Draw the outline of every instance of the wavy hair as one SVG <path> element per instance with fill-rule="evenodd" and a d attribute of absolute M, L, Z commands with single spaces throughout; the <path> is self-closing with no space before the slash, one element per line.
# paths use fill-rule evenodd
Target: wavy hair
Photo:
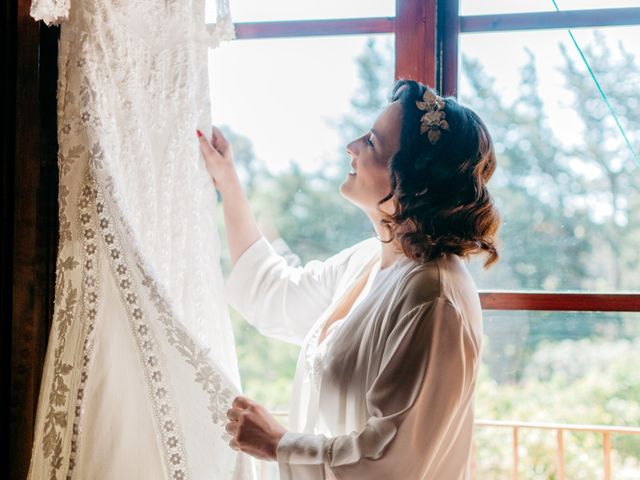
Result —
<path fill-rule="evenodd" d="M 442 131 L 439 140 L 432 145 L 425 134 L 420 135 L 420 121 L 424 112 L 418 109 L 415 102 L 422 99 L 427 87 L 415 81 L 401 80 L 394 85 L 391 100 L 400 102 L 403 108 L 400 149 L 389 161 L 391 191 L 379 203 L 391 201 L 394 207 L 394 214 L 384 214 L 382 222 L 392 235 L 388 242 L 397 239 L 405 255 L 422 263 L 430 261 L 447 254 L 465 256 L 486 253 L 485 269 L 499 260 L 495 237 L 500 225 L 500 218 L 486 185 L 496 169 L 496 158 L 490 134 L 481 119 L 471 110 L 461 105 L 453 98 L 446 97 L 444 110 L 449 129 Z"/>

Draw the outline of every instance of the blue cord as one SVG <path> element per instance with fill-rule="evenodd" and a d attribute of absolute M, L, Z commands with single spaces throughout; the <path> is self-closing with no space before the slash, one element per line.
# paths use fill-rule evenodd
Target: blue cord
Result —
<path fill-rule="evenodd" d="M 571 30 L 572 29 L 567 29 L 573 43 L 580 55 L 603 100 L 615 122 L 637 166 L 640 167 L 640 159 L 636 153 L 621 124 L 609 101 L 607 96 L 602 88 L 581 48 L 577 42 Z M 560 10 L 555 0 L 551 0 L 557 12 L 561 11 Z"/>

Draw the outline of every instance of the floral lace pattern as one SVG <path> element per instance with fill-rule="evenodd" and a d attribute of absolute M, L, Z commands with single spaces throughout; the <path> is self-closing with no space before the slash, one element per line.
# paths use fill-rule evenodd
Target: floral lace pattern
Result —
<path fill-rule="evenodd" d="M 100 390 L 102 385 L 119 385 L 119 375 L 129 375 L 128 381 L 144 379 L 135 404 L 145 412 L 144 428 L 154 432 L 156 438 L 144 438 L 134 451 L 154 450 L 134 467 L 163 472 L 167 479 L 210 478 L 253 478 L 246 458 L 228 449 L 224 437 L 224 415 L 239 383 L 233 339 L 224 300 L 215 217 L 215 194 L 200 157 L 193 132 L 209 124 L 207 49 L 234 36 L 227 0 L 217 0 L 217 24 L 204 25 L 204 0 L 153 2 L 149 0 L 82 0 L 32 0 L 32 16 L 47 23 L 63 23 L 58 56 L 59 238 L 54 316 L 43 374 L 29 479 L 87 478 L 94 462 L 113 462 L 126 470 L 130 463 L 111 457 L 109 434 L 87 434 L 96 426 L 103 394 L 109 395 L 109 415 L 117 416 L 128 408 L 117 392 Z M 139 358 L 126 372 L 113 372 L 103 363 L 119 350 L 102 348 L 105 337 L 114 345 L 127 345 L 127 358 Z M 123 415 L 113 425 L 118 435 L 135 437 L 136 432 Z M 123 328 L 113 330 L 115 318 Z"/>
<path fill-rule="evenodd" d="M 78 303 L 78 289 L 71 280 L 67 280 L 67 274 L 78 266 L 78 262 L 72 257 L 58 258 L 56 294 L 56 303 L 57 307 L 54 322 L 55 333 L 58 339 L 57 346 L 53 352 L 53 361 L 51 367 L 51 381 L 42 435 L 42 450 L 44 458 L 49 460 L 50 478 L 55 479 L 64 460 L 63 451 L 63 433 L 67 425 L 67 412 L 66 407 L 68 394 L 70 390 L 68 378 L 73 369 L 73 365 L 64 361 L 64 354 L 67 343 L 67 335 L 75 316 Z"/>
<path fill-rule="evenodd" d="M 144 276 L 143 285 L 147 287 L 159 313 L 158 319 L 165 327 L 168 340 L 195 370 L 194 380 L 201 385 L 203 391 L 207 394 L 209 402 L 208 408 L 211 415 L 211 419 L 216 425 L 224 426 L 226 422 L 225 414 L 232 400 L 232 391 L 225 386 L 222 377 L 211 363 L 209 357 L 209 351 L 198 346 L 191 336 L 183 329 L 174 324 L 171 320 L 171 314 L 169 306 L 158 290 L 158 286 L 154 279 L 146 274 L 143 267 L 139 265 L 141 272 Z"/>
<path fill-rule="evenodd" d="M 158 344 L 153 334 L 153 328 L 149 323 L 154 320 L 149 318 L 141 304 L 136 287 L 137 283 L 130 270 L 126 252 L 122 245 L 107 204 L 100 190 L 97 188 L 93 190 L 96 196 L 95 209 L 103 242 L 108 252 L 109 259 L 127 311 L 131 329 L 140 353 L 157 422 L 160 427 L 165 462 L 170 478 L 176 480 L 185 480 L 189 477 L 181 428 L 174 414 L 176 408 L 162 368 Z M 92 190 L 91 186 L 86 186 L 85 190 Z"/>
<path fill-rule="evenodd" d="M 79 383 L 76 392 L 73 424 L 72 429 L 71 446 L 67 479 L 72 479 L 79 446 L 81 419 L 83 412 L 83 401 L 85 389 L 93 359 L 95 322 L 97 317 L 99 293 L 98 285 L 99 279 L 98 275 L 97 234 L 90 209 L 95 203 L 96 191 L 89 181 L 85 181 L 81 194 L 78 211 L 79 216 L 77 224 L 81 226 L 84 252 L 83 284 L 84 288 L 83 297 L 83 309 L 82 316 L 85 330 L 82 346 L 81 362 Z"/>

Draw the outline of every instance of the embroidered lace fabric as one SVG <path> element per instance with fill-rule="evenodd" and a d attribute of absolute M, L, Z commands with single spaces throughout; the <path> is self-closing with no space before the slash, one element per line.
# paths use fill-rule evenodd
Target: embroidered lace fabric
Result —
<path fill-rule="evenodd" d="M 215 218 L 215 192 L 199 155 L 194 129 L 209 129 L 207 48 L 234 37 L 227 0 L 217 0 L 217 24 L 207 27 L 204 22 L 205 0 L 155 2 L 150 0 L 33 0 L 31 14 L 49 24 L 63 22 L 59 47 L 58 117 L 60 242 L 58 251 L 55 310 L 41 385 L 29 479 L 91 478 L 244 479 L 254 478 L 250 459 L 229 449 L 224 428 L 225 413 L 239 389 L 237 364 L 219 264 L 220 247 Z"/>

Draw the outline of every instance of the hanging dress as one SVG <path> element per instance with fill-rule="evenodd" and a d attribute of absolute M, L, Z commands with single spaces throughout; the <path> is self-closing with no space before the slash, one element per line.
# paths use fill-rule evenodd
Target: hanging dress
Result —
<path fill-rule="evenodd" d="M 215 218 L 215 191 L 199 154 L 194 129 L 210 129 L 207 50 L 234 36 L 226 0 L 217 0 L 218 23 L 205 26 L 205 0 L 34 0 L 31 15 L 48 23 L 63 23 L 59 45 L 58 122 L 59 158 L 59 245 L 56 276 L 55 310 L 41 384 L 29 479 L 253 479 L 251 460 L 229 448 L 224 426 L 226 409 L 240 388 L 232 333 L 225 302 L 219 260 L 220 247 Z"/>

